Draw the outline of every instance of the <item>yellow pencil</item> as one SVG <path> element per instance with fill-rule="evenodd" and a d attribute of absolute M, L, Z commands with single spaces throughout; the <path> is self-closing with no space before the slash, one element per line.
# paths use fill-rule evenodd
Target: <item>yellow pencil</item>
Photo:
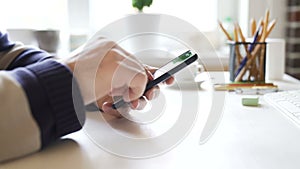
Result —
<path fill-rule="evenodd" d="M 276 24 L 276 20 L 272 20 L 274 21 L 271 21 L 270 26 L 269 26 L 267 31 L 266 38 L 267 38 L 275 26 Z"/>
<path fill-rule="evenodd" d="M 238 66 L 241 62 L 242 58 L 239 47 L 239 44 L 235 44 L 235 51 L 237 56 L 238 62 Z M 236 24 L 234 27 L 234 41 L 237 43 L 239 41 L 238 34 L 238 29 Z"/>
<path fill-rule="evenodd" d="M 264 20 L 263 30 L 262 35 L 261 42 L 264 42 L 266 38 L 267 30 L 269 22 L 269 17 L 270 13 L 268 9 L 267 9 Z"/>
<path fill-rule="evenodd" d="M 243 33 L 239 24 L 238 23 L 236 24 L 237 30 L 243 43 L 247 42 L 246 41 L 245 37 Z"/>
<path fill-rule="evenodd" d="M 239 38 L 238 40 L 238 29 L 236 24 L 234 27 L 234 41 L 237 42 L 238 42 Z"/>
<path fill-rule="evenodd" d="M 218 21 L 219 23 L 220 28 L 221 28 L 225 35 L 226 35 L 227 39 L 232 41 L 232 39 L 229 34 L 225 29 L 220 21 Z"/>
<path fill-rule="evenodd" d="M 251 20 L 251 36 L 254 36 L 257 28 L 256 21 L 253 17 Z"/>
<path fill-rule="evenodd" d="M 243 33 L 239 24 L 237 23 L 236 25 L 238 33 L 239 33 L 241 40 L 244 44 L 244 47 L 247 54 L 247 57 L 249 57 L 249 53 L 247 44 L 246 43 L 246 39 Z"/>

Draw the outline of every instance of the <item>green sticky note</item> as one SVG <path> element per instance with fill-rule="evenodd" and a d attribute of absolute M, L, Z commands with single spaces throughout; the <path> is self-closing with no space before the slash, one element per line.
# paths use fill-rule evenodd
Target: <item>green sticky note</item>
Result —
<path fill-rule="evenodd" d="M 258 97 L 254 97 L 256 98 L 242 98 L 242 104 L 245 106 L 258 106 L 258 101 L 259 101 Z"/>

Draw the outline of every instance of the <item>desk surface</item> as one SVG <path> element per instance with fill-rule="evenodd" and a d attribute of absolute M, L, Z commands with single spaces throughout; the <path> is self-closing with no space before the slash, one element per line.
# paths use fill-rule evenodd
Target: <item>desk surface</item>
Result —
<path fill-rule="evenodd" d="M 194 126 L 185 139 L 179 144 L 169 151 L 161 155 L 155 157 L 143 159 L 133 159 L 120 157 L 107 152 L 102 149 L 87 135 L 87 131 L 83 130 L 69 135 L 65 137 L 60 141 L 40 152 L 18 159 L 0 165 L 0 169 L 17 168 L 27 169 L 40 168 L 74 168 L 94 169 L 103 168 L 183 168 L 229 169 L 236 168 L 243 169 L 247 168 L 252 169 L 280 169 L 284 168 L 295 169 L 300 167 L 300 130 L 282 114 L 269 105 L 260 96 L 260 106 L 256 107 L 244 107 L 241 103 L 241 95 L 226 92 L 225 97 L 225 102 L 222 117 L 217 129 L 209 140 L 204 144 L 199 144 L 199 139 L 204 126 L 202 118 L 203 114 L 199 115 Z M 282 81 L 274 81 L 282 89 L 300 89 L 300 82 L 286 75 Z M 136 135 L 135 128 L 123 119 L 118 122 L 114 129 L 121 129 L 130 134 Z M 166 89 L 166 97 L 170 96 L 175 97 L 177 90 Z M 199 91 L 199 101 L 204 101 L 206 91 Z M 202 104 L 197 107 L 202 112 L 209 108 Z M 152 129 L 156 132 L 142 132 L 142 134 L 153 134 L 157 133 L 158 129 Z M 90 113 L 86 115 L 93 120 L 95 114 Z M 99 130 L 99 134 L 108 134 L 103 131 Z M 192 93 L 192 91 L 180 91 L 183 92 Z M 92 123 L 88 122 L 87 127 Z"/>

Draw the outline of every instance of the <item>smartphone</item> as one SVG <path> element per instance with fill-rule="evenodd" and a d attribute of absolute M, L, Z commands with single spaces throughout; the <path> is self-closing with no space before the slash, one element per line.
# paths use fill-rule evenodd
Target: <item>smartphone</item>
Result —
<path fill-rule="evenodd" d="M 162 82 L 163 82 L 169 78 L 173 75 L 189 65 L 198 59 L 198 55 L 190 50 L 188 50 L 177 57 L 173 59 L 167 63 L 157 70 L 156 71 L 154 74 L 154 79 L 148 82 L 146 86 L 145 91 L 144 93 L 148 91 L 148 90 Z M 112 108 L 117 109 L 127 104 L 123 99 L 121 99 L 117 101 L 112 105 Z"/>

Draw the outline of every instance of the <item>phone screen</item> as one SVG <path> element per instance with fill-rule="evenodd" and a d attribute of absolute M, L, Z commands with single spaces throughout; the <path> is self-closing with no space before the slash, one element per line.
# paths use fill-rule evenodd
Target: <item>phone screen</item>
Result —
<path fill-rule="evenodd" d="M 163 82 L 169 78 L 176 73 L 184 68 L 198 59 L 198 55 L 193 52 L 189 50 L 170 61 L 160 68 L 154 73 L 154 80 L 148 82 L 146 87 L 145 92 L 162 82 Z M 112 108 L 116 109 L 122 106 L 127 103 L 125 101 L 121 99 L 113 104 Z"/>
<path fill-rule="evenodd" d="M 168 79 L 168 78 L 176 73 L 188 65 L 192 63 L 197 60 L 198 56 L 196 54 L 189 50 L 190 51 L 187 51 L 170 61 L 160 68 L 154 73 L 154 80 L 153 80 L 149 82 L 148 83 L 146 87 L 146 91 L 158 84 Z"/>
<path fill-rule="evenodd" d="M 155 79 L 163 75 L 163 74 L 168 72 L 174 68 L 175 68 L 182 63 L 184 63 L 184 61 L 188 59 L 192 56 L 192 52 L 190 51 L 188 51 L 184 53 L 174 59 L 170 61 L 166 64 L 164 65 L 160 68 L 154 73 L 154 79 Z"/>

